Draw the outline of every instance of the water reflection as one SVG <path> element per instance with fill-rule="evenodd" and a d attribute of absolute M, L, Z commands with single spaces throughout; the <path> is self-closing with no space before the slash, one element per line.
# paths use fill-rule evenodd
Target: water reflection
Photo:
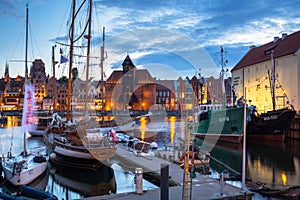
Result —
<path fill-rule="evenodd" d="M 268 184 L 269 187 L 275 188 L 279 188 L 285 186 L 292 186 L 300 184 L 300 164 L 299 147 L 300 149 L 299 141 L 289 140 L 285 142 L 267 142 L 269 143 L 253 142 L 249 143 L 247 149 L 247 172 L 254 182 L 262 182 Z"/>
<path fill-rule="evenodd" d="M 94 171 L 69 167 L 67 166 L 49 165 L 48 173 L 46 173 L 41 176 L 30 185 L 37 188 L 48 191 L 56 195 L 60 199 L 78 199 L 98 195 L 118 193 L 133 192 L 135 188 L 133 186 L 134 175 L 132 172 L 124 171 L 122 167 L 115 161 L 110 161 L 113 163 L 111 167 L 104 165 L 98 171 Z M 19 123 L 20 119 L 16 117 L 10 117 L 7 126 L 0 128 L 0 155 L 5 156 L 11 148 L 13 155 L 19 154 L 23 149 L 23 134 Z M 28 148 L 43 145 L 43 137 L 32 137 L 27 133 L 27 144 Z M 5 191 L 9 193 L 18 191 L 18 188 L 11 185 L 8 182 L 1 187 L 0 186 L 0 191 Z M 158 188 L 154 185 L 146 180 L 143 180 L 145 190 L 149 189 Z M 10 126 L 11 123 L 14 126 Z"/>
<path fill-rule="evenodd" d="M 7 123 L 6 124 L 2 124 L 3 129 L 4 128 L 8 128 L 16 126 L 20 126 L 21 124 L 21 122 L 22 118 L 18 116 L 6 116 L 7 120 Z"/>
<path fill-rule="evenodd" d="M 51 177 L 51 181 L 50 181 L 47 189 L 53 193 L 59 196 L 64 195 L 60 191 L 65 189 L 68 192 L 65 192 L 65 199 L 70 198 L 72 200 L 74 195 L 80 195 L 80 197 L 87 197 L 98 196 L 107 194 L 116 193 L 116 182 L 113 169 L 105 165 L 101 166 L 100 168 L 96 170 L 75 168 L 70 166 L 56 164 L 51 162 L 49 170 Z"/>
<path fill-rule="evenodd" d="M 246 176 L 251 179 L 253 183 L 264 183 L 267 187 L 274 188 L 281 188 L 299 185 L 300 183 L 300 155 L 299 151 L 300 145 L 300 141 L 288 140 L 285 142 L 257 142 L 251 141 L 247 142 L 246 163 Z M 237 177 L 240 181 L 240 177 L 242 166 L 242 146 L 234 144 L 218 142 L 211 150 L 211 156 L 216 159 L 211 159 L 211 167 L 213 171 L 220 172 L 225 169 L 227 169 L 232 177 Z M 197 143 L 201 145 L 201 140 Z"/>
<path fill-rule="evenodd" d="M 170 143 L 173 144 L 174 144 L 175 130 L 176 126 L 175 128 L 176 122 L 176 118 L 175 116 L 171 116 L 169 119 L 170 123 L 170 139 L 171 139 Z"/>
<path fill-rule="evenodd" d="M 300 141 L 292 140 L 288 140 L 285 142 L 270 142 L 266 143 L 249 141 L 247 144 L 247 170 L 246 174 L 248 178 L 251 178 L 254 183 L 258 182 L 265 183 L 270 187 L 287 187 L 296 185 L 300 185 Z M 185 132 L 184 122 L 180 122 L 176 117 L 170 117 L 160 121 L 146 121 L 145 124 L 140 123 L 140 131 L 145 133 L 141 134 L 145 140 L 156 141 L 159 147 L 162 148 L 169 143 L 177 145 L 180 142 L 179 137 L 183 137 Z M 223 164 L 211 160 L 211 167 L 213 172 L 220 172 L 228 167 L 241 174 L 242 162 L 242 146 L 234 144 L 218 142 L 211 150 L 211 155 Z M 66 177 L 64 172 L 56 167 L 55 172 L 50 174 L 47 189 L 53 189 L 53 194 L 61 194 L 61 198 L 80 198 L 84 195 L 89 195 L 88 191 L 93 192 L 102 192 L 97 188 L 97 184 L 92 185 L 89 181 L 81 180 L 85 185 L 90 188 L 83 191 L 79 191 L 80 188 L 65 187 L 62 180 L 74 181 L 79 184 L 80 180 L 75 180 L 81 178 L 78 171 L 71 173 Z M 13 152 L 17 153 L 21 152 L 23 146 L 21 130 L 19 126 L 21 120 L 17 117 L 10 117 L 8 121 L 7 127 L 0 129 L 0 153 L 5 155 L 8 151 L 13 141 Z M 119 164 L 113 164 L 112 167 L 114 171 L 114 178 L 112 177 L 112 182 L 108 182 L 104 181 L 108 188 L 111 193 L 121 193 L 130 191 L 134 191 L 133 184 L 134 175 L 126 169 L 124 170 Z M 159 128 L 163 127 L 165 131 L 159 131 L 155 132 L 154 137 L 150 138 L 147 135 L 148 127 L 153 122 L 157 122 Z M 27 137 L 29 147 L 36 146 L 43 144 L 42 139 Z M 151 189 L 157 186 L 145 181 L 145 189 Z M 116 187 L 114 192 L 113 185 L 115 179 Z M 232 175 L 236 174 L 229 171 Z"/>
<path fill-rule="evenodd" d="M 47 169 L 44 173 L 28 185 L 35 188 L 36 188 L 40 190 L 45 190 L 48 183 L 49 177 L 49 172 Z M 11 194 L 16 193 L 18 191 L 19 187 L 13 185 L 8 181 L 6 181 L 3 185 L 1 189 L 2 191 L 3 192 Z"/>

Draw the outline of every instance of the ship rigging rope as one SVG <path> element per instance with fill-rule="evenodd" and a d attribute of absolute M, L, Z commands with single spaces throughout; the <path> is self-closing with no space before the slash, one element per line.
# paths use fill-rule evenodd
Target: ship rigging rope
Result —
<path fill-rule="evenodd" d="M 259 87 L 259 85 L 260 85 L 266 81 L 267 80 L 269 79 L 264 78 L 267 73 L 266 73 L 262 75 L 258 78 L 256 78 L 256 81 L 260 80 L 264 80 L 258 83 L 259 84 L 255 83 L 255 84 L 251 86 L 251 85 L 246 87 L 248 88 L 246 89 L 250 89 L 255 87 Z"/>
<path fill-rule="evenodd" d="M 286 93 L 278 79 L 275 80 L 278 82 L 279 86 L 283 92 L 283 93 L 287 100 L 288 104 L 292 107 L 293 110 L 295 110 L 293 105 L 291 104 L 289 104 L 289 102 L 290 102 L 288 97 Z"/>
<path fill-rule="evenodd" d="M 74 20 L 73 18 L 72 23 L 69 30 L 69 38 L 71 38 L 71 35 L 72 27 L 74 24 L 76 18 L 79 13 L 79 12 L 82 8 L 86 1 L 87 0 L 84 0 L 79 7 L 74 16 Z M 82 38 L 82 37 L 87 29 L 89 22 L 90 21 L 87 21 L 83 30 L 81 34 L 79 34 L 79 36 L 75 39 L 73 40 L 74 44 L 76 42 L 81 38 Z"/>

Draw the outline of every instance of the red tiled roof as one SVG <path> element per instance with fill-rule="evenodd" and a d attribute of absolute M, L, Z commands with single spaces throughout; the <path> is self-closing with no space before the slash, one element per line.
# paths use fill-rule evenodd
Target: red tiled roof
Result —
<path fill-rule="evenodd" d="M 109 78 L 108 78 L 106 82 L 117 82 L 123 75 L 123 70 L 117 70 L 113 71 Z"/>
<path fill-rule="evenodd" d="M 295 53 L 300 47 L 300 31 L 296 32 L 286 36 L 287 37 L 283 39 L 281 38 L 280 37 L 276 43 L 273 41 L 258 47 L 254 47 L 249 50 L 244 56 L 235 66 L 231 71 L 232 71 L 251 65 L 258 63 L 260 63 L 271 59 L 271 55 L 270 53 L 266 54 L 266 52 L 272 49 L 274 49 L 274 58 L 276 58 Z"/>

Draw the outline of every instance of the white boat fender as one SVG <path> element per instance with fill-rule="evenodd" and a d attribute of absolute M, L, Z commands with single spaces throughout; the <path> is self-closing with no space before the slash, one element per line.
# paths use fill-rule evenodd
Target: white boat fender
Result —
<path fill-rule="evenodd" d="M 50 156 L 51 161 L 52 160 L 56 160 L 57 157 L 55 153 L 51 153 Z"/>
<path fill-rule="evenodd" d="M 151 149 L 157 149 L 158 147 L 158 146 L 156 142 L 151 142 L 150 145 Z"/>

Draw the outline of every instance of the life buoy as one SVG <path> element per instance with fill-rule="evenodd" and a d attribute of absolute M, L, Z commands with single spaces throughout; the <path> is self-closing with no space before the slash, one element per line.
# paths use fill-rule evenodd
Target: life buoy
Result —
<path fill-rule="evenodd" d="M 184 162 L 186 158 L 191 159 L 191 162 L 188 163 L 189 166 L 188 167 L 190 170 L 194 164 L 194 159 L 193 154 L 189 152 L 190 153 L 183 153 L 180 158 L 179 161 L 180 166 L 183 170 L 184 168 Z"/>

